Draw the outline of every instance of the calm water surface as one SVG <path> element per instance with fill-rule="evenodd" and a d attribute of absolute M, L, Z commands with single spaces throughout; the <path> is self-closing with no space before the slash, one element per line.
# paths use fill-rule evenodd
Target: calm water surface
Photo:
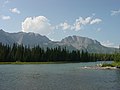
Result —
<path fill-rule="evenodd" d="M 91 63 L 78 63 L 60 64 L 52 64 L 28 65 L 0 65 L 0 90 L 120 90 L 120 70 L 93 70 L 81 69 L 82 66 L 89 66 L 96 65 L 97 62 L 93 62 Z"/>

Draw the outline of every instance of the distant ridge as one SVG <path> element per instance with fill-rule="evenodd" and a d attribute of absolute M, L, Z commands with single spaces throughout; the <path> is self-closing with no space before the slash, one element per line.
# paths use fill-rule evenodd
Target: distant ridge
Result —
<path fill-rule="evenodd" d="M 14 43 L 18 44 L 29 45 L 31 47 L 38 45 L 44 48 L 49 47 L 53 48 L 58 46 L 65 47 L 69 50 L 86 50 L 91 53 L 114 53 L 115 51 L 119 51 L 117 50 L 119 49 L 115 48 L 106 47 L 100 44 L 101 43 L 96 40 L 93 40 L 89 38 L 86 37 L 76 36 L 75 35 L 66 37 L 62 39 L 63 40 L 57 42 L 53 41 L 52 41 L 48 38 L 45 36 L 43 36 L 39 34 L 30 32 L 30 33 L 21 32 L 15 33 L 10 33 L 6 32 L 1 29 L 0 32 L 0 42 L 4 44 L 7 44 L 12 45 Z"/>

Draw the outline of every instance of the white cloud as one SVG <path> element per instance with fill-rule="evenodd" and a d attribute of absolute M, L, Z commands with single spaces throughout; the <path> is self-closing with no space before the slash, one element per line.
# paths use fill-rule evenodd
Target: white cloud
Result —
<path fill-rule="evenodd" d="M 12 8 L 14 9 L 8 9 L 13 13 L 20 14 L 21 12 L 16 8 Z"/>
<path fill-rule="evenodd" d="M 82 17 L 78 17 L 80 18 L 76 19 L 75 23 L 73 24 L 72 29 L 77 30 L 75 31 L 81 30 L 82 26 L 90 25 L 93 24 L 97 24 L 101 22 L 102 20 L 98 18 L 93 19 L 92 17 L 88 17 L 84 18 Z"/>
<path fill-rule="evenodd" d="M 71 25 L 71 30 L 73 30 L 77 31 L 81 29 L 81 24 L 77 19 L 76 21 L 73 25 L 72 27 Z"/>
<path fill-rule="evenodd" d="M 38 33 L 42 35 L 49 35 L 51 33 L 54 28 L 55 27 L 52 27 L 50 23 L 49 22 L 49 21 L 46 17 L 42 16 L 39 16 L 35 17 L 27 17 L 22 23 L 22 31 L 25 32 L 33 32 Z"/>
<path fill-rule="evenodd" d="M 101 22 L 102 20 L 98 18 L 94 19 L 89 23 L 92 24 L 97 24 Z"/>
<path fill-rule="evenodd" d="M 84 18 L 80 17 L 77 19 L 76 20 L 75 24 L 80 24 L 85 25 L 90 23 L 88 22 L 90 22 L 92 18 L 90 17 Z"/>
<path fill-rule="evenodd" d="M 106 41 L 102 41 L 101 44 L 107 47 L 111 47 L 118 48 L 118 46 L 108 40 Z"/>
<path fill-rule="evenodd" d="M 111 12 L 111 16 L 117 15 L 120 14 L 120 9 L 118 10 L 112 10 Z"/>
<path fill-rule="evenodd" d="M 81 17 L 80 17 L 77 19 L 76 20 L 72 27 L 70 28 L 73 30 L 77 31 L 81 29 L 81 26 L 89 24 L 92 18 L 90 17 L 85 18 L 85 19 Z"/>
<path fill-rule="evenodd" d="M 0 15 L 0 18 L 4 20 L 8 20 L 12 18 L 10 16 Z"/>
<path fill-rule="evenodd" d="M 74 23 L 72 24 L 71 25 L 66 22 L 62 23 L 59 25 L 58 25 L 56 29 L 60 29 L 58 28 L 62 29 L 61 28 L 64 30 L 68 30 L 66 29 L 78 31 L 81 30 L 82 27 L 88 25 L 97 24 L 101 22 L 102 20 L 98 18 L 93 19 L 92 17 L 88 17 L 84 18 L 82 17 L 78 17 L 80 18 L 76 19 Z"/>
<path fill-rule="evenodd" d="M 70 29 L 71 26 L 66 22 L 62 23 L 57 27 L 60 27 L 64 30 Z"/>
<path fill-rule="evenodd" d="M 87 18 L 80 17 L 77 19 L 76 19 L 74 23 L 70 24 L 66 21 L 55 26 L 56 25 L 52 26 L 49 22 L 49 21 L 46 17 L 42 16 L 39 16 L 35 17 L 27 17 L 22 23 L 22 31 L 27 32 L 31 32 L 40 33 L 42 35 L 48 35 L 54 32 L 52 31 L 55 29 L 59 29 L 64 30 L 65 33 L 65 30 L 71 30 L 78 31 L 82 29 L 83 28 L 85 27 L 83 26 L 97 24 L 102 21 L 101 19 L 97 18 L 89 17 L 85 17 Z"/>

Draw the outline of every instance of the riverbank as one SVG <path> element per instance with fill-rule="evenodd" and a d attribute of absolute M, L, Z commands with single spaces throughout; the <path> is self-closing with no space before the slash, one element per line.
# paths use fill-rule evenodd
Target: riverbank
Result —
<path fill-rule="evenodd" d="M 19 65 L 28 64 L 59 64 L 72 63 L 80 63 L 78 62 L 64 62 L 60 61 L 62 62 L 0 62 L 0 65 L 5 64 L 14 64 L 12 65 L 17 64 L 21 64 Z"/>
<path fill-rule="evenodd" d="M 98 66 L 86 66 L 84 67 L 80 67 L 83 69 L 92 69 L 105 70 L 107 69 L 111 70 L 118 69 L 116 67 L 112 67 L 108 66 L 104 67 Z"/>
<path fill-rule="evenodd" d="M 0 65 L 5 64 L 21 64 L 19 65 L 26 64 L 58 64 L 59 63 L 59 64 L 64 62 L 1 62 L 0 61 Z"/>
<path fill-rule="evenodd" d="M 109 69 L 111 70 L 116 69 L 120 69 L 120 62 L 114 62 L 112 63 L 105 63 L 101 64 L 101 63 L 94 66 L 88 66 L 80 67 L 83 69 L 100 69 L 104 70 Z"/>
<path fill-rule="evenodd" d="M 119 66 L 120 68 L 120 62 L 115 62 L 111 64 L 114 66 Z"/>
<path fill-rule="evenodd" d="M 114 62 L 110 64 L 106 63 L 102 64 L 102 67 L 120 67 L 120 62 Z"/>

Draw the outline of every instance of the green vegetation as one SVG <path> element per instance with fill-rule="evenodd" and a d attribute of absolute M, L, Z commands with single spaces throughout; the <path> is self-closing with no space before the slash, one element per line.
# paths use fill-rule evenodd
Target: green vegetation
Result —
<path fill-rule="evenodd" d="M 114 62 L 111 64 L 103 64 L 102 67 L 120 67 L 120 62 Z"/>
<path fill-rule="evenodd" d="M 55 63 L 55 62 L 60 63 L 65 62 L 63 63 L 68 62 L 91 62 L 101 60 L 107 61 L 108 60 L 114 60 L 116 62 L 120 62 L 120 55 L 119 53 L 111 54 L 100 54 L 92 53 L 88 53 L 86 49 L 86 51 L 81 50 L 83 51 L 76 50 L 70 51 L 65 48 L 58 47 L 54 48 L 45 48 L 47 49 L 42 48 L 39 46 L 35 46 L 31 48 L 28 46 L 26 46 L 14 44 L 12 46 L 6 45 L 2 45 L 4 44 L 0 43 L 0 64 L 6 63 L 10 64 L 12 61 L 12 64 L 27 64 L 29 61 L 29 64 L 33 64 L 32 63 L 36 64 L 40 64 Z"/>
<path fill-rule="evenodd" d="M 120 67 L 120 51 L 119 53 L 115 53 L 114 56 L 114 63 L 111 64 L 114 66 Z"/>
<path fill-rule="evenodd" d="M 114 66 L 119 66 L 120 68 L 120 62 L 115 62 L 111 64 Z"/>
<path fill-rule="evenodd" d="M 66 62 L 0 62 L 0 64 L 21 64 L 19 65 L 28 64 L 59 64 L 68 63 Z"/>
<path fill-rule="evenodd" d="M 113 57 L 114 62 L 112 64 L 108 64 L 106 63 L 102 64 L 102 67 L 108 67 L 106 66 L 113 67 L 120 67 L 120 53 L 118 52 L 116 52 L 112 55 Z"/>
<path fill-rule="evenodd" d="M 119 64 L 120 60 L 120 53 L 115 52 L 114 56 L 114 60 L 117 64 L 118 61 Z"/>
<path fill-rule="evenodd" d="M 102 64 L 102 67 L 120 67 L 120 61 L 118 62 L 115 61 L 111 64 L 106 63 Z M 116 58 L 116 57 L 115 56 L 115 58 Z"/>
<path fill-rule="evenodd" d="M 103 66 L 101 67 L 114 67 L 114 65 L 112 64 L 105 63 L 101 65 Z"/>

